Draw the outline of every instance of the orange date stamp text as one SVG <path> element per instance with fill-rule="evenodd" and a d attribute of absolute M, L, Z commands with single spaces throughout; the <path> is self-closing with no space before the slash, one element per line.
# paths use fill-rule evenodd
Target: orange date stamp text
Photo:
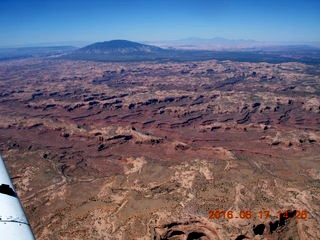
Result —
<path fill-rule="evenodd" d="M 210 220 L 215 219 L 251 219 L 257 217 L 261 219 L 268 219 L 270 216 L 270 210 L 268 210 L 264 209 L 259 211 L 243 210 L 238 211 L 230 210 L 209 210 L 209 217 L 208 217 Z M 281 218 L 287 219 L 288 218 L 294 218 L 298 220 L 301 219 L 307 219 L 308 217 L 308 212 L 305 210 L 279 211 L 281 210 L 277 211 L 277 215 Z"/>

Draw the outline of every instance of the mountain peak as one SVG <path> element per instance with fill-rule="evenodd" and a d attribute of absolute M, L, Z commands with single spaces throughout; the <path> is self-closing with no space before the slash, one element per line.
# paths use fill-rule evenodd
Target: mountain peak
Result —
<path fill-rule="evenodd" d="M 154 46 L 131 41 L 118 39 L 119 40 L 114 40 L 94 43 L 79 49 L 68 55 L 67 58 L 102 61 L 106 59 L 110 61 L 133 61 L 150 60 L 154 60 L 163 55 L 167 51 L 159 47 Z"/>
<path fill-rule="evenodd" d="M 160 50 L 161 48 L 153 46 L 131 41 L 118 39 L 119 40 L 113 40 L 109 41 L 99 42 L 89 45 L 83 48 L 79 49 L 79 51 L 84 51 L 89 52 L 87 51 L 100 52 L 115 52 L 119 51 L 121 52 L 126 51 L 124 52 L 133 51 L 137 51 L 148 52 L 156 50 Z"/>

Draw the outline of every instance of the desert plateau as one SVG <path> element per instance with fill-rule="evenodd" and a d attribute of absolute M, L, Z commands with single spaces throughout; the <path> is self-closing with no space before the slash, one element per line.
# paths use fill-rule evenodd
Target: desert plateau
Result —
<path fill-rule="evenodd" d="M 36 238 L 45 240 L 90 239 L 130 240 L 253 239 L 320 239 L 320 163 L 320 70 L 319 65 L 294 62 L 271 63 L 263 62 L 241 62 L 225 60 L 181 61 L 100 62 L 41 57 L 0 61 L 0 149 L 27 215 Z"/>

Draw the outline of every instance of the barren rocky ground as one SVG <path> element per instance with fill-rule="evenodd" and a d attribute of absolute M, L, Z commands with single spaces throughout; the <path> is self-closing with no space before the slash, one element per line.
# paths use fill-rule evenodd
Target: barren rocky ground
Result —
<path fill-rule="evenodd" d="M 320 154 L 320 66 L 295 63 L 270 64 L 266 63 L 246 63 L 226 61 L 214 61 L 171 63 L 102 63 L 48 59 L 28 59 L 0 62 L 0 151 L 8 167 L 37 239 L 85 239 L 136 240 L 185 239 L 320 239 Z M 211 217 L 212 211 L 232 211 L 232 216 Z M 282 213 L 289 212 L 288 216 L 279 215 L 278 210 Z M 244 216 L 240 214 L 248 211 L 252 214 Z M 267 219 L 264 210 L 270 214 Z"/>

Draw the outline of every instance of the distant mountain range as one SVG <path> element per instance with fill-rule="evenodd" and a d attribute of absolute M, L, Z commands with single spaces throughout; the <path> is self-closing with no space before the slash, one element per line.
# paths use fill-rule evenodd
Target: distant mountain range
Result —
<path fill-rule="evenodd" d="M 165 41 L 145 42 L 151 44 L 152 44 L 163 47 L 172 47 L 182 49 L 204 49 L 208 50 L 209 49 L 213 50 L 230 49 L 237 49 L 246 48 L 259 45 L 262 43 L 254 40 L 234 39 L 229 39 L 218 37 L 213 38 L 209 39 L 193 37 L 190 38 L 181 39 L 179 40 Z"/>
<path fill-rule="evenodd" d="M 145 44 L 124 40 L 114 40 L 96 43 L 78 49 L 61 57 L 67 59 L 96 61 L 119 62 L 144 61 L 192 61 L 216 59 L 219 60 L 245 61 L 250 62 L 267 62 L 276 63 L 297 61 L 307 63 L 316 64 L 320 63 L 320 49 L 308 46 L 279 46 L 256 49 L 226 50 L 222 51 L 206 50 L 192 50 L 169 48 L 163 48 L 156 46 Z M 225 40 L 216 38 L 215 41 L 217 42 Z M 243 40 L 244 43 L 252 40 Z M 229 43 L 232 44 L 233 40 Z"/>
<path fill-rule="evenodd" d="M 243 50 L 252 49 L 259 49 L 267 47 L 278 46 L 287 46 L 308 45 L 314 47 L 320 47 L 320 42 L 277 42 L 263 41 L 259 41 L 248 39 L 228 39 L 220 37 L 210 38 L 202 38 L 192 37 L 178 40 L 160 41 L 150 41 L 145 43 L 162 47 L 167 48 L 189 49 L 218 50 L 238 50 L 245 49 Z"/>
<path fill-rule="evenodd" d="M 251 45 L 256 42 L 252 40 L 228 40 L 221 38 L 208 39 L 191 38 L 187 39 L 176 41 L 177 47 L 173 45 L 162 47 L 125 40 L 114 40 L 94 43 L 85 47 L 79 48 L 68 46 L 38 47 L 10 48 L 0 48 L 0 61 L 6 60 L 39 57 L 61 58 L 64 59 L 115 62 L 152 61 L 198 61 L 214 59 L 219 60 L 244 61 L 247 62 L 269 62 L 273 63 L 290 62 L 294 61 L 311 64 L 320 64 L 320 49 L 306 45 L 268 45 L 256 47 L 242 47 L 246 44 Z M 219 50 L 211 49 L 209 44 L 219 44 L 230 45 L 226 49 L 220 47 Z M 208 46 L 202 50 L 200 47 L 180 47 L 183 46 L 195 46 L 190 43 L 196 43 L 200 46 Z"/>

